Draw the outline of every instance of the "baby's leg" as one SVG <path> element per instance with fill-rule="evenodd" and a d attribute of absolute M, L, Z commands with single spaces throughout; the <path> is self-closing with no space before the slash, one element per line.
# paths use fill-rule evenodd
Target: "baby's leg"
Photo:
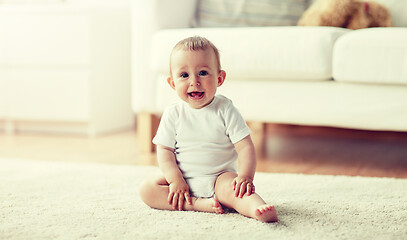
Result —
<path fill-rule="evenodd" d="M 146 182 L 141 186 L 140 195 L 143 201 L 149 206 L 153 208 L 165 210 L 175 210 L 172 205 L 170 205 L 168 201 L 169 187 L 168 183 L 164 177 L 160 177 Z M 198 211 L 218 213 L 223 213 L 223 210 L 218 200 L 211 198 L 200 198 L 192 197 L 192 205 L 189 205 L 185 200 L 183 210 L 192 211 Z"/>
<path fill-rule="evenodd" d="M 278 221 L 276 211 L 274 207 L 265 203 L 263 199 L 259 195 L 255 193 L 248 196 L 245 194 L 243 198 L 235 197 L 235 192 L 233 189 L 232 183 L 233 179 L 238 175 L 232 172 L 225 172 L 219 176 L 216 182 L 215 187 L 215 194 L 220 203 L 229 208 L 233 208 L 240 213 L 248 217 L 254 218 L 262 222 L 274 222 Z"/>

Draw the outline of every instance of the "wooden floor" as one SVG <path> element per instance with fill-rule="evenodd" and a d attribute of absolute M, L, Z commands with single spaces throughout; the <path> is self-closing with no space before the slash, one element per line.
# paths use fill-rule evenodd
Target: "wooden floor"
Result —
<path fill-rule="evenodd" d="M 268 125 L 266 143 L 267 149 L 265 157 L 258 160 L 258 172 L 273 172 L 340 175 L 407 178 L 407 133 L 374 132 L 327 128 L 304 127 L 284 125 Z M 135 131 L 128 131 L 109 135 L 91 138 L 72 136 L 20 133 L 13 135 L 0 134 L 0 157 L 22 158 L 26 159 L 52 161 L 85 162 L 96 162 L 112 164 L 151 165 L 156 165 L 156 159 L 154 154 L 141 154 L 137 147 L 137 136 Z"/>

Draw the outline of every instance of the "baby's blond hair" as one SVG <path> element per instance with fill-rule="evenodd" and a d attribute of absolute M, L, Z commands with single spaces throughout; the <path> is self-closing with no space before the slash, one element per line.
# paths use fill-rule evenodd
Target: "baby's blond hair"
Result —
<path fill-rule="evenodd" d="M 186 51 L 204 51 L 208 49 L 212 49 L 214 51 L 217 63 L 217 67 L 219 72 L 221 70 L 220 57 L 219 52 L 215 45 L 212 42 L 205 38 L 200 36 L 194 36 L 192 37 L 186 38 L 178 42 L 174 47 L 171 53 L 171 56 L 175 51 L 179 50 Z M 171 71 L 171 60 L 170 63 L 170 74 L 172 74 Z"/>

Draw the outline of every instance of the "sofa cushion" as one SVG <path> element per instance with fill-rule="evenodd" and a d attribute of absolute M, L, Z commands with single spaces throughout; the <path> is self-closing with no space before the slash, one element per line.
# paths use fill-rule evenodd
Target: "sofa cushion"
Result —
<path fill-rule="evenodd" d="M 379 83 L 382 84 L 407 84 L 407 28 L 371 28 L 369 29 L 363 29 L 354 31 L 347 34 L 338 39 L 334 47 L 333 68 L 333 73 L 334 79 L 338 81 L 349 82 Z"/>
<path fill-rule="evenodd" d="M 407 87 L 389 85 L 359 84 L 341 84 L 334 81 L 310 82 L 252 81 L 227 81 L 216 91 L 230 98 L 242 114 L 246 121 L 255 121 L 290 124 L 339 127 L 372 130 L 407 131 Z M 157 79 L 156 110 L 161 113 L 171 102 L 179 101 L 177 94 L 166 82 L 166 76 L 162 75 Z"/>
<path fill-rule="evenodd" d="M 335 40 L 341 35 L 351 30 L 339 28 L 329 27 L 299 27 L 293 26 L 291 27 L 214 28 L 177 29 L 167 30 L 163 30 L 156 33 L 153 39 L 152 60 L 151 66 L 154 71 L 166 74 L 169 72 L 169 55 L 174 45 L 181 39 L 195 35 L 200 35 L 206 37 L 214 43 L 220 51 L 222 67 L 227 73 L 228 80 L 251 80 L 255 79 L 296 80 L 329 80 L 332 76 L 331 68 L 332 66 L 332 51 Z"/>
<path fill-rule="evenodd" d="M 284 26 L 295 25 L 308 5 L 308 0 L 201 0 L 198 5 L 197 14 L 197 27 L 231 27 L 254 26 Z"/>

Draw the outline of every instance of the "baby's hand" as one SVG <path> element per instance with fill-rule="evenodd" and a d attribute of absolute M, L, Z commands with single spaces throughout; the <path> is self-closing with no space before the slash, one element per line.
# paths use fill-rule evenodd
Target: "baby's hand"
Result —
<path fill-rule="evenodd" d="M 182 181 L 174 182 L 169 185 L 169 189 L 168 202 L 171 206 L 172 205 L 174 210 L 183 210 L 183 206 L 186 198 L 188 204 L 192 206 L 192 200 L 189 191 L 189 187 L 186 182 L 183 179 Z"/>
<path fill-rule="evenodd" d="M 239 197 L 242 198 L 246 192 L 248 197 L 249 196 L 253 193 L 255 192 L 255 187 L 251 178 L 245 176 L 241 176 L 239 175 L 232 181 L 233 189 L 235 192 L 235 197 Z"/>

